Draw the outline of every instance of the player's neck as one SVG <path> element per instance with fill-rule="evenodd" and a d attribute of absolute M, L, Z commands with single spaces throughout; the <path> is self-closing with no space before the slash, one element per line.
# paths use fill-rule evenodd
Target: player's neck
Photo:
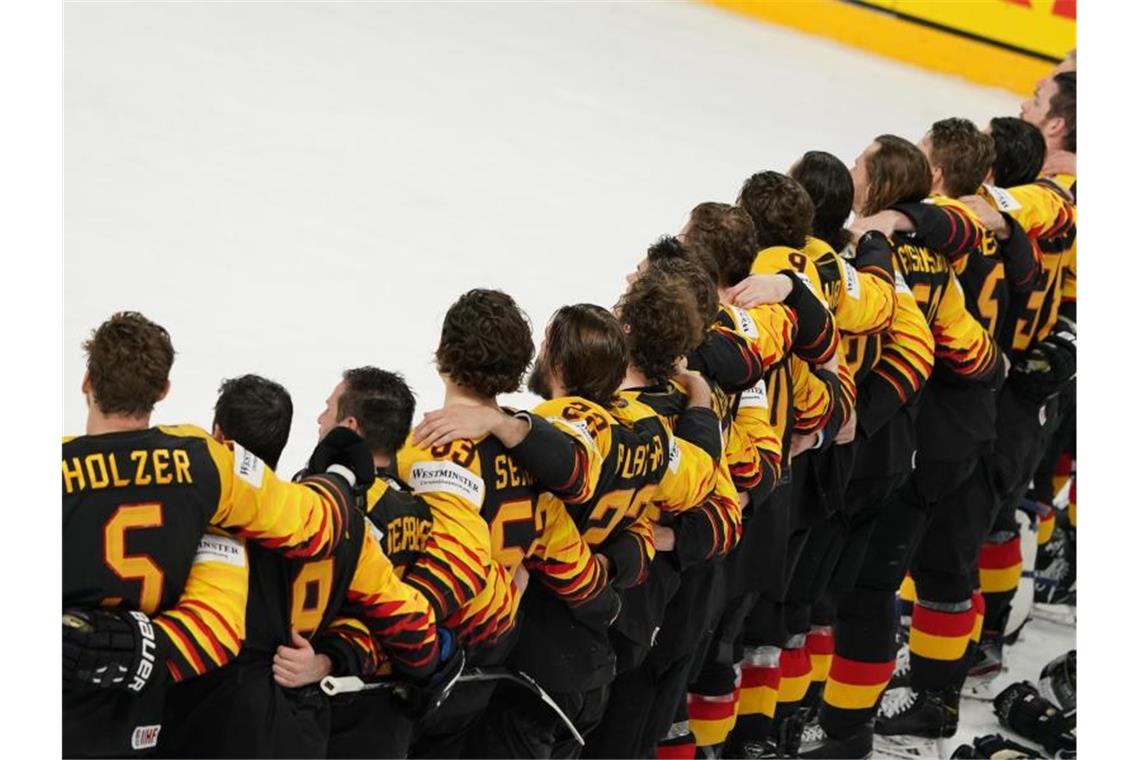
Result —
<path fill-rule="evenodd" d="M 388 467 L 391 463 L 391 459 L 389 456 L 381 454 L 373 454 L 374 466 L 379 469 Z"/>
<path fill-rule="evenodd" d="M 626 374 L 620 389 L 624 389 L 650 386 L 652 384 L 646 376 L 637 368 L 630 364 L 627 368 Z"/>
<path fill-rule="evenodd" d="M 107 414 L 101 412 L 93 405 L 89 410 L 86 428 L 87 435 L 95 435 L 140 430 L 144 430 L 150 427 L 151 415 L 134 416 Z"/>
<path fill-rule="evenodd" d="M 499 408 L 495 399 L 481 396 L 451 382 L 446 382 L 445 389 L 444 406 L 462 405 L 469 406 L 487 406 L 493 408 Z"/>

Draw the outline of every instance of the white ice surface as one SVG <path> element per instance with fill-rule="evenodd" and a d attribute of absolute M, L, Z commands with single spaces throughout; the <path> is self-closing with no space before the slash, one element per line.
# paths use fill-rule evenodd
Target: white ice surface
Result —
<path fill-rule="evenodd" d="M 937 119 L 955 114 L 979 121 L 1016 112 L 1018 98 L 695 4 L 532 4 L 68 3 L 65 12 L 65 428 L 69 434 L 84 429 L 81 341 L 115 309 L 139 309 L 171 330 L 177 352 L 171 396 L 158 407 L 155 421 L 209 424 L 217 385 L 222 378 L 253 371 L 283 381 L 294 396 L 296 422 L 281 467 L 290 472 L 301 464 L 315 438 L 317 414 L 343 368 L 369 363 L 405 372 L 426 411 L 443 398 L 431 360 L 445 308 L 465 289 L 480 286 L 503 288 L 519 299 L 539 332 L 554 309 L 567 302 L 614 303 L 630 270 L 656 235 L 678 231 L 692 205 L 705 200 L 733 201 L 743 179 L 759 169 L 785 169 L 807 149 L 826 149 L 849 161 L 877 134 L 891 132 L 916 139 Z M 1036 620 L 1010 655 L 1015 677 L 1035 679 L 1041 664 L 1072 645 L 1073 631 Z M 963 710 L 972 734 L 997 729 L 981 703 Z"/>

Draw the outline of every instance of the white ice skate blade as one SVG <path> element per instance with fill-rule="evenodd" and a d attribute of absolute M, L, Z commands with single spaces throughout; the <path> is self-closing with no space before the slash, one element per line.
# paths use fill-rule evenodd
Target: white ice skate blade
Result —
<path fill-rule="evenodd" d="M 889 736 L 875 735 L 872 753 L 871 757 L 918 758 L 947 758 L 952 750 L 948 750 L 944 745 L 946 740 L 938 739 L 927 739 L 911 736 Z"/>
<path fill-rule="evenodd" d="M 1076 607 L 1064 604 L 1056 604 L 1034 603 L 1031 614 L 1033 618 L 1041 619 L 1063 625 L 1075 627 L 1077 620 Z"/>

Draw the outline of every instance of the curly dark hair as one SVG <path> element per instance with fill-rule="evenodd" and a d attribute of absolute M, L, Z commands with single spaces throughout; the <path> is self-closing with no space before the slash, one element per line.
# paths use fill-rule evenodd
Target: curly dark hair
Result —
<path fill-rule="evenodd" d="M 675 373 L 675 362 L 700 344 L 705 335 L 705 323 L 692 287 L 679 275 L 667 273 L 656 266 L 651 266 L 630 286 L 617 305 L 617 319 L 626 332 L 630 355 L 630 363 L 644 374 L 649 381 L 655 384 L 665 384 Z"/>
<path fill-rule="evenodd" d="M 678 278 L 685 283 L 696 299 L 699 313 L 707 330 L 715 320 L 719 310 L 719 296 L 714 278 L 716 269 L 714 263 L 713 274 L 701 264 L 702 257 L 691 254 L 682 258 L 660 258 L 656 260 L 651 259 L 648 268 Z"/>
<path fill-rule="evenodd" d="M 527 388 L 545 398 L 551 398 L 549 375 L 551 371 L 557 371 L 567 395 L 579 396 L 606 407 L 610 407 L 625 375 L 629 358 L 628 346 L 621 325 L 609 310 L 593 304 L 575 304 L 562 307 L 553 315 L 547 327 L 545 349 L 539 354 Z"/>
<path fill-rule="evenodd" d="M 993 163 L 994 183 L 1000 187 L 1012 187 L 1032 183 L 1037 177 L 1042 167 L 1046 151 L 1044 136 L 1036 126 L 1016 117 L 996 117 L 990 120 L 990 129 L 995 148 L 995 159 Z"/>
<path fill-rule="evenodd" d="M 345 389 L 338 401 L 336 421 L 340 422 L 353 416 L 359 425 L 361 434 L 369 448 L 375 454 L 393 456 L 408 438 L 415 409 L 415 397 L 402 375 L 371 366 L 366 366 L 346 370 L 343 374 Z"/>
<path fill-rule="evenodd" d="M 993 139 L 978 129 L 972 121 L 961 118 L 947 118 L 933 123 L 931 130 L 931 148 L 929 160 L 932 167 L 941 169 L 943 188 L 947 196 L 956 197 L 975 193 L 983 182 L 995 159 L 995 151 Z"/>
<path fill-rule="evenodd" d="M 754 174 L 745 181 L 740 192 L 739 205 L 750 215 L 756 230 L 758 247 L 762 249 L 774 246 L 786 246 L 799 249 L 804 247 L 807 235 L 811 232 L 814 216 L 814 205 L 806 190 L 792 178 L 775 171 L 765 171 Z"/>
<path fill-rule="evenodd" d="M 290 394 L 281 384 L 254 374 L 248 374 L 222 381 L 214 409 L 214 425 L 220 428 L 225 438 L 235 441 L 258 457 L 275 470 L 288 440 L 293 416 L 293 406 Z"/>
<path fill-rule="evenodd" d="M 826 242 L 836 251 L 842 250 L 848 239 L 845 223 L 852 209 L 854 194 L 854 186 L 849 169 L 841 160 L 832 154 L 822 151 L 809 151 L 793 166 L 788 175 L 801 184 L 813 201 L 815 209 L 812 231 L 813 236 Z"/>
<path fill-rule="evenodd" d="M 169 334 L 166 329 L 136 311 L 116 312 L 97 328 L 83 345 L 87 358 L 87 371 L 96 406 L 104 414 L 139 416 L 149 414 L 167 389 L 169 377 L 175 354 Z"/>
<path fill-rule="evenodd" d="M 738 207 L 723 203 L 705 202 L 693 207 L 685 233 L 685 245 L 696 252 L 705 254 L 714 263 L 714 268 L 708 270 L 720 286 L 731 287 L 750 275 L 758 248 L 755 226 L 747 212 Z"/>
<path fill-rule="evenodd" d="M 518 390 L 535 351 L 528 318 L 509 295 L 498 290 L 473 289 L 461 296 L 449 309 L 444 319 L 440 340 L 435 356 L 438 370 L 456 383 L 487 399 Z"/>

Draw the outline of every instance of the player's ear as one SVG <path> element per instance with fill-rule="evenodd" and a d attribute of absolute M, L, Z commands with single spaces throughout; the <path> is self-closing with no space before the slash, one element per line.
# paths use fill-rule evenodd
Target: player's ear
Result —
<path fill-rule="evenodd" d="M 168 395 L 170 388 L 170 382 L 171 381 L 167 380 L 162 391 L 155 400 L 157 404 L 157 402 L 161 401 Z"/>
<path fill-rule="evenodd" d="M 212 430 L 212 437 L 219 442 L 224 442 L 225 438 L 224 432 L 220 426 L 217 422 L 214 422 Z"/>
<path fill-rule="evenodd" d="M 932 166 L 931 171 L 932 183 L 936 185 L 940 183 L 943 175 L 941 168 Z"/>
<path fill-rule="evenodd" d="M 82 381 L 81 386 L 81 392 L 85 395 L 89 395 L 91 392 L 91 384 L 89 372 L 85 371 Z"/>
<path fill-rule="evenodd" d="M 345 427 L 351 430 L 358 435 L 363 436 L 360 425 L 354 416 L 349 416 L 337 422 L 337 425 Z"/>

